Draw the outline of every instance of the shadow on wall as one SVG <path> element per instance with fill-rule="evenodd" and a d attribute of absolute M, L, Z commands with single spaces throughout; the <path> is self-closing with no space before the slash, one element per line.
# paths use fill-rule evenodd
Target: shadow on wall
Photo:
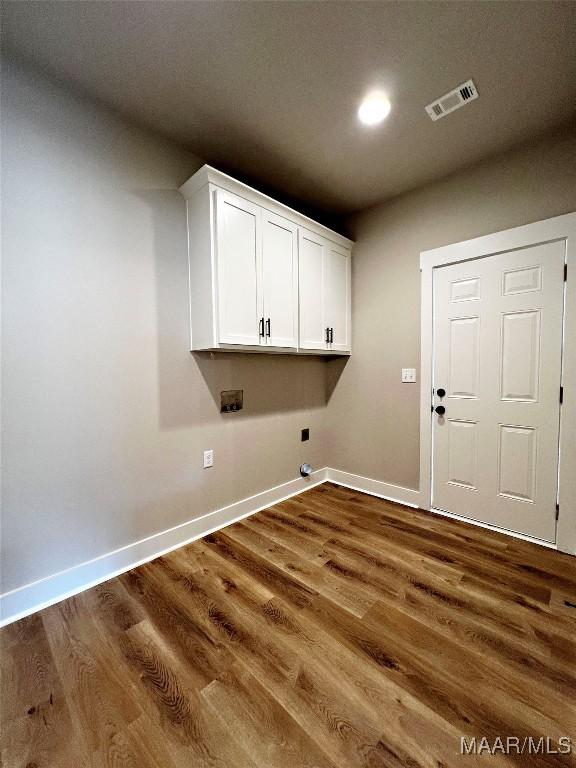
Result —
<path fill-rule="evenodd" d="M 342 357 L 333 358 L 326 362 L 325 385 L 325 393 L 326 403 L 328 404 L 335 390 L 341 376 L 350 358 L 347 355 Z"/>
<path fill-rule="evenodd" d="M 158 376 L 159 424 L 161 430 L 183 429 L 224 419 L 243 419 L 249 416 L 317 408 L 326 406 L 326 361 L 315 357 L 302 356 L 238 353 L 190 353 L 189 348 L 189 306 L 186 217 L 185 202 L 177 190 L 154 190 L 137 193 L 151 208 L 153 233 L 156 283 L 157 355 Z M 220 392 L 229 389 L 244 389 L 244 410 L 238 414 L 220 414 Z"/>
<path fill-rule="evenodd" d="M 192 356 L 210 392 L 216 411 L 220 413 L 220 394 L 223 389 L 244 389 L 244 409 L 238 414 L 221 414 L 222 418 L 244 417 L 256 414 L 275 413 L 322 407 L 326 405 L 325 392 L 325 366 L 323 360 L 301 356 L 219 352 L 215 353 L 197 352 Z"/>

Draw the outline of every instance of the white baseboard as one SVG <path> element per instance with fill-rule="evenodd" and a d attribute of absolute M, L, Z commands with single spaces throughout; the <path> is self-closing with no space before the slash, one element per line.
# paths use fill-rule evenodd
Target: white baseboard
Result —
<path fill-rule="evenodd" d="M 83 591 L 217 530 L 326 481 L 327 469 L 319 469 L 308 478 L 298 478 L 138 541 L 121 548 L 42 579 L 0 595 L 0 627 L 6 625 Z"/>
<path fill-rule="evenodd" d="M 420 492 L 418 491 L 368 478 L 336 469 L 328 468 L 327 473 L 326 480 L 356 490 L 391 501 L 415 508 L 419 507 Z"/>
<path fill-rule="evenodd" d="M 415 508 L 419 507 L 421 495 L 418 491 L 331 468 L 324 468 L 315 472 L 308 478 L 298 478 L 199 517 L 73 567 L 0 595 L 0 627 L 4 626 L 110 579 L 255 513 L 325 482 L 332 482 L 367 494 Z M 430 509 L 431 513 L 440 514 L 546 546 L 554 548 L 554 545 L 452 514 Z"/>

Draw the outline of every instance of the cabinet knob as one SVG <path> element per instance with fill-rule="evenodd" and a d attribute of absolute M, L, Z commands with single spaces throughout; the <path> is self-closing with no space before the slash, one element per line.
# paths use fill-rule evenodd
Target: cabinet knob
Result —
<path fill-rule="evenodd" d="M 444 406 L 440 405 L 435 408 L 436 413 L 441 416 L 444 415 L 444 414 L 446 410 Z"/>
<path fill-rule="evenodd" d="M 437 396 L 441 398 L 442 398 L 445 396 L 446 392 L 444 388 L 438 388 L 436 391 Z"/>

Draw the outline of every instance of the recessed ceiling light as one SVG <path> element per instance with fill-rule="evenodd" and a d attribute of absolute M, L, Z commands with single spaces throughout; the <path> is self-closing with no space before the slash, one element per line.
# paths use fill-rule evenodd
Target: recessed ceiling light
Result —
<path fill-rule="evenodd" d="M 366 125 L 376 125 L 385 119 L 388 115 L 391 109 L 390 101 L 383 95 L 379 93 L 372 93 L 367 96 L 359 107 L 358 114 L 359 120 Z"/>

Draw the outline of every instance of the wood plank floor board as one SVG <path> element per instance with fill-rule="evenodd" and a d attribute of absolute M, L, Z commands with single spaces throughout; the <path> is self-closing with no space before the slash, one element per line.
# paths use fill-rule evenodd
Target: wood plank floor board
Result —
<path fill-rule="evenodd" d="M 362 616 L 375 601 L 375 597 L 369 594 L 359 581 L 353 586 L 349 585 L 326 565 L 315 564 L 301 558 L 284 546 L 274 542 L 244 525 L 240 524 L 225 534 L 218 534 L 231 546 L 235 546 L 237 542 L 258 556 L 264 557 L 271 554 L 274 558 L 275 562 L 287 576 L 296 583 L 304 585 L 314 591 L 325 595 L 355 615 Z"/>
<path fill-rule="evenodd" d="M 506 668 L 505 659 L 496 664 L 488 653 L 478 653 L 476 648 L 472 648 L 470 654 L 462 655 L 460 638 L 456 638 L 447 633 L 442 635 L 436 625 L 424 624 L 403 611 L 397 610 L 390 605 L 376 604 L 362 622 L 368 630 L 385 627 L 391 644 L 399 636 L 405 639 L 412 650 L 408 655 L 399 649 L 396 655 L 400 662 L 419 670 L 419 676 L 424 680 L 426 673 L 431 682 L 448 690 L 459 685 L 461 680 L 468 681 L 471 689 L 478 698 L 489 703 L 491 715 L 496 715 L 503 721 L 511 711 L 522 721 L 534 728 L 546 725 L 551 735 L 560 735 L 554 715 L 562 719 L 570 700 L 553 702 L 558 693 L 551 688 L 537 692 L 539 680 L 534 676 L 522 677 L 517 671 Z M 426 666 L 429 672 L 424 672 Z"/>
<path fill-rule="evenodd" d="M 402 689 L 438 713 L 448 722 L 461 729 L 462 734 L 467 734 L 471 723 L 483 728 L 483 733 L 495 733 L 501 722 L 494 714 L 494 697 L 490 695 L 490 718 L 477 704 L 470 691 L 482 683 L 481 674 L 474 666 L 466 668 L 469 690 L 461 690 L 460 683 L 462 668 L 470 659 L 462 659 L 459 670 L 446 668 L 454 659 L 448 646 L 441 642 L 434 645 L 433 664 L 426 646 L 431 643 L 430 633 L 421 632 L 421 641 L 417 649 L 401 635 L 385 630 L 379 626 L 378 631 L 374 632 L 374 623 L 365 618 L 359 621 L 329 601 L 318 598 L 313 605 L 314 620 L 320 623 L 366 662 L 373 664 L 373 674 L 381 673 L 388 676 Z"/>
<path fill-rule="evenodd" d="M 3 703 L 0 720 L 0 729 L 3 763 L 6 767 L 17 757 L 19 761 L 13 765 L 70 765 L 87 766 L 88 762 L 69 737 L 74 730 L 67 699 L 64 693 L 40 615 L 35 614 L 3 629 L 0 635 L 2 642 L 2 654 L 1 699 Z"/>
<path fill-rule="evenodd" d="M 402 506 L 328 483 L 279 504 L 1 630 L 2 698 L 2 765 L 7 768 L 405 768 L 459 768 L 463 766 L 576 766 L 576 607 L 576 559 L 483 529 Z M 554 738 L 572 736 L 573 754 L 461 755 L 460 737 L 548 737 Z"/>
<path fill-rule="evenodd" d="M 353 579 L 357 573 L 363 573 L 362 581 L 372 585 L 380 600 L 385 596 L 399 597 L 410 612 L 417 611 L 422 617 L 428 613 L 442 631 L 457 630 L 460 626 L 464 640 L 470 631 L 473 637 L 479 633 L 485 641 L 501 645 L 502 657 L 518 663 L 523 670 L 538 666 L 539 662 L 548 662 L 553 656 L 554 644 L 544 626 L 539 634 L 534 626 L 533 617 L 520 616 L 494 602 L 480 604 L 469 598 L 458 583 L 454 584 L 448 579 L 440 583 L 416 565 L 375 554 L 365 543 L 359 545 L 351 538 L 329 539 L 324 546 L 325 550 L 332 553 L 337 562 L 341 561 L 347 567 L 340 571 Z M 576 641 L 565 639 L 559 645 L 566 660 L 576 658 Z M 556 681 L 561 685 L 566 682 L 565 676 L 574 682 L 576 671 L 564 665 L 561 671 L 563 676 Z M 522 649 L 529 638 L 531 657 L 521 657 Z"/>
<path fill-rule="evenodd" d="M 336 684 L 331 670 L 315 670 L 312 687 L 314 692 L 309 701 L 301 695 L 301 686 L 304 679 L 303 667 L 314 664 L 315 657 L 310 638 L 299 629 L 296 618 L 290 620 L 290 605 L 281 610 L 281 598 L 277 598 L 276 608 L 272 613 L 269 602 L 261 605 L 257 595 L 262 585 L 257 585 L 253 596 L 235 590 L 237 565 L 221 557 L 221 550 L 216 549 L 209 554 L 221 564 L 190 575 L 186 585 L 196 592 L 199 588 L 209 600 L 197 609 L 200 614 L 203 610 L 207 625 L 211 619 L 211 605 L 219 605 L 219 615 L 225 618 L 214 623 L 213 632 L 226 632 L 230 629 L 230 646 L 237 659 L 281 705 L 301 727 L 312 731 L 328 755 L 340 764 L 357 758 L 357 751 L 368 743 L 377 744 L 380 734 L 370 734 L 365 715 L 361 718 L 355 709 L 348 714 L 349 719 L 358 718 L 352 727 L 333 728 L 335 723 L 343 722 L 346 715 L 339 710 L 338 693 L 342 688 Z M 297 635 L 297 643 L 288 642 L 292 635 Z M 319 655 L 315 660 L 322 666 L 323 660 Z M 305 660 L 301 657 L 305 649 Z"/>
<path fill-rule="evenodd" d="M 475 555 L 512 577 L 521 578 L 526 574 L 530 574 L 531 581 L 540 582 L 546 590 L 552 587 L 576 594 L 576 577 L 557 563 L 557 559 L 550 559 L 551 551 L 537 547 L 538 551 L 542 550 L 542 556 L 533 551 L 534 545 L 522 549 L 523 556 L 519 560 L 515 554 L 518 540 L 512 539 L 513 544 L 498 542 L 500 546 L 494 546 L 492 541 L 486 542 L 479 533 L 469 534 L 471 526 L 465 526 L 466 536 L 453 527 L 461 524 L 457 521 L 442 517 L 442 523 L 437 522 L 422 524 L 421 517 L 430 517 L 429 513 L 416 510 L 407 513 L 405 509 L 399 510 L 399 506 L 384 502 L 386 506 L 376 521 L 378 525 L 384 525 L 427 542 L 436 543 L 442 547 L 459 551 L 462 547 L 462 542 L 466 543 L 466 555 Z M 351 508 L 359 512 L 358 518 L 367 517 L 371 523 L 375 522 L 373 512 L 375 502 L 380 501 L 372 498 L 365 502 L 345 502 L 347 510 Z M 504 535 L 495 533 L 494 536 L 505 539 Z M 337 495 L 334 503 L 341 504 Z M 441 523 L 449 530 L 440 528 Z M 546 568 L 543 563 L 550 563 Z"/>
<path fill-rule="evenodd" d="M 238 593 L 229 589 L 237 577 L 235 566 L 213 554 L 216 561 L 210 569 L 210 577 L 219 580 L 226 592 L 225 601 L 239 599 L 243 609 L 253 613 L 248 618 L 250 625 L 259 625 L 263 613 L 267 621 L 272 621 L 274 630 L 301 657 L 305 652 L 305 663 L 300 660 L 298 671 L 289 687 L 277 678 L 271 681 L 267 666 L 251 667 L 251 660 L 245 661 L 265 686 L 270 686 L 270 691 L 296 719 L 309 729 L 312 722 L 317 724 L 314 730 L 321 739 L 323 747 L 337 762 L 356 763 L 369 744 L 373 763 L 383 749 L 395 754 L 408 744 L 417 753 L 418 745 L 411 734 L 426 732 L 426 726 L 438 735 L 439 722 L 430 723 L 432 713 L 421 711 L 416 700 L 411 701 L 409 707 L 400 701 L 403 693 L 399 687 L 375 678 L 374 670 L 366 669 L 361 660 L 316 624 L 306 620 L 302 612 L 290 616 L 290 607 L 283 604 L 279 597 L 260 607 L 254 600 L 247 600 L 243 589 Z M 387 713 L 388 735 L 381 734 L 382 711 Z M 348 703 L 344 712 L 340 709 L 339 702 L 344 697 Z M 443 720 L 439 730 L 444 737 L 448 724 Z M 341 674 L 334 676 L 335 666 L 339 668 Z M 421 764 L 437 765 L 428 759 Z M 261 634 L 265 635 L 268 629 L 262 626 Z M 433 750 L 428 749 L 427 757 L 433 756 Z M 241 655 L 244 644 L 239 649 Z"/>
<path fill-rule="evenodd" d="M 220 718 L 223 725 L 233 733 L 242 733 L 242 743 L 257 765 L 264 768 L 274 765 L 288 764 L 296 768 L 335 768 L 334 764 L 322 751 L 317 744 L 253 675 L 239 665 L 225 672 L 203 690 L 202 694 L 212 709 L 216 718 Z"/>
<path fill-rule="evenodd" d="M 477 554 L 467 554 L 464 547 L 448 542 L 441 544 L 429 541 L 425 535 L 415 534 L 404 525 L 394 523 L 387 519 L 377 520 L 364 518 L 353 521 L 352 526 L 359 536 L 365 531 L 381 538 L 385 542 L 391 542 L 401 547 L 414 550 L 437 561 L 453 565 L 461 571 L 477 577 L 493 584 L 511 587 L 520 593 L 545 605 L 550 604 L 551 588 L 527 576 L 510 573 L 494 567 L 492 562 L 482 558 Z"/>
<path fill-rule="evenodd" d="M 194 675 L 188 676 L 188 666 L 183 664 L 155 627 L 147 622 L 142 622 L 125 633 L 121 640 L 122 651 L 134 674 L 143 683 L 148 699 L 148 705 L 153 707 L 153 714 L 149 709 L 149 722 L 161 728 L 170 747 L 170 752 L 176 762 L 183 765 L 220 766 L 236 765 L 245 768 L 254 768 L 254 763 L 237 739 L 232 739 L 219 721 L 212 716 L 205 706 L 200 693 L 196 688 L 196 679 Z"/>
<path fill-rule="evenodd" d="M 165 577 L 172 582 L 177 600 L 187 603 L 187 608 L 194 616 L 214 643 L 226 645 L 233 660 L 239 658 L 253 669 L 262 669 L 273 678 L 293 680 L 297 674 L 300 662 L 298 655 L 285 646 L 279 633 L 273 631 L 262 611 L 250 610 L 248 606 L 249 600 L 245 594 L 241 602 L 235 592 L 229 593 L 230 578 L 219 582 L 217 574 L 213 571 L 187 573 L 173 566 L 173 562 L 163 562 L 162 567 Z M 260 585 L 256 584 L 254 590 L 260 593 Z"/>
<path fill-rule="evenodd" d="M 121 578 L 133 600 L 140 600 L 140 604 L 146 609 L 151 622 L 161 632 L 164 639 L 186 664 L 189 676 L 194 678 L 196 688 L 200 689 L 210 682 L 226 667 L 231 663 L 232 657 L 226 646 L 212 637 L 198 619 L 198 614 L 191 608 L 186 599 L 181 598 L 172 584 L 166 582 L 159 568 L 147 567 L 130 572 Z"/>
<path fill-rule="evenodd" d="M 267 517 L 263 515 L 256 515 L 243 521 L 244 525 L 276 542 L 288 547 L 301 557 L 315 563 L 323 564 L 327 558 L 323 550 L 323 543 L 329 536 L 325 536 L 319 541 L 313 534 L 299 532 L 289 529 L 279 520 L 274 517 Z"/>

